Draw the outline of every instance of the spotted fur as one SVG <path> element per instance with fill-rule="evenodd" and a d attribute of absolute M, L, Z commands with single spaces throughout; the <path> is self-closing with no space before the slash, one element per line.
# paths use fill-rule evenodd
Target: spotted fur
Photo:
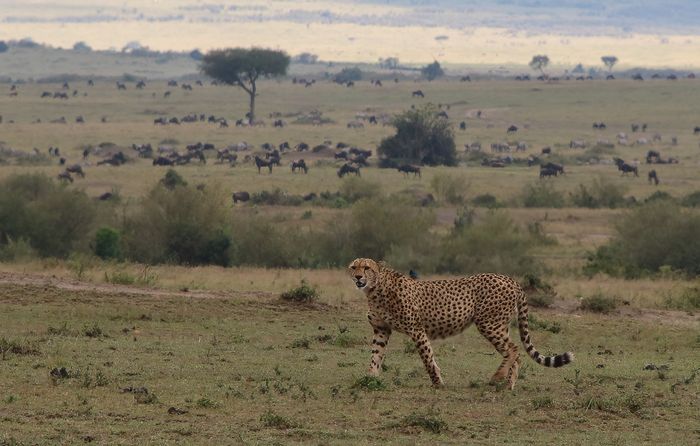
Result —
<path fill-rule="evenodd" d="M 391 331 L 405 332 L 414 342 L 434 386 L 441 386 L 443 382 L 439 368 L 435 361 L 430 341 L 459 334 L 473 323 L 484 337 L 492 343 L 503 359 L 490 382 L 506 380 L 511 390 L 516 383 L 520 362 L 518 348 L 509 338 L 509 323 L 517 310 L 520 338 L 529 356 L 539 364 L 548 367 L 560 367 L 573 361 L 574 356 L 572 352 L 551 356 L 543 356 L 533 346 L 528 329 L 528 309 L 526 295 L 518 283 L 506 276 L 495 274 L 482 274 L 450 280 L 423 281 L 415 280 L 370 259 L 358 258 L 349 265 L 349 271 L 356 286 L 364 292 L 367 297 L 369 306 L 368 319 L 373 329 L 372 354 L 369 373 L 375 376 L 380 371 Z"/>

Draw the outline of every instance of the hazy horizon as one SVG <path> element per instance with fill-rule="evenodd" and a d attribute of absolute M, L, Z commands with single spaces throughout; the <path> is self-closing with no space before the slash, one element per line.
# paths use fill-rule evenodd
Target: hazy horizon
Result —
<path fill-rule="evenodd" d="M 652 0 L 630 1 L 526 0 L 472 1 L 370 0 L 349 3 L 332 0 L 264 1 L 260 0 L 219 4 L 190 0 L 103 0 L 97 5 L 81 0 L 67 0 L 51 2 L 34 0 L 16 1 L 0 0 L 0 40 L 28 38 L 57 47 L 68 48 L 80 40 L 95 49 L 121 49 L 128 44 L 145 46 L 155 50 L 205 50 L 227 46 L 262 46 L 285 50 L 291 54 L 311 51 L 324 60 L 355 62 L 374 62 L 383 57 L 398 57 L 403 63 L 422 63 L 434 60 L 454 64 L 526 64 L 533 54 L 548 54 L 554 66 L 567 66 L 579 63 L 590 66 L 601 65 L 600 56 L 610 54 L 618 55 L 620 68 L 645 67 L 700 68 L 700 5 L 688 0 L 656 1 Z"/>

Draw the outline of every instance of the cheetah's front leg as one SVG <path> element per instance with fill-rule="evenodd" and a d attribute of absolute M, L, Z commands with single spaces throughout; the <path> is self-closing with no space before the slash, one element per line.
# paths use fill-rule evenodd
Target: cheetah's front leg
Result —
<path fill-rule="evenodd" d="M 372 357 L 370 366 L 368 372 L 371 375 L 378 375 L 381 370 L 382 363 L 386 352 L 386 347 L 392 330 L 388 327 L 373 327 L 374 331 L 374 335 L 372 343 Z"/>
<path fill-rule="evenodd" d="M 415 343 L 425 367 L 431 379 L 433 386 L 438 387 L 442 386 L 444 383 L 441 377 L 440 369 L 436 363 L 431 345 L 426 333 L 422 331 L 409 333 L 409 335 Z"/>

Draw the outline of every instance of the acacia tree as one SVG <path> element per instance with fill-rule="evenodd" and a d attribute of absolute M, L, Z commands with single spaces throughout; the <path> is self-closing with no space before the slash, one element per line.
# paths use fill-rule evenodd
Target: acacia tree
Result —
<path fill-rule="evenodd" d="M 601 59 L 604 64 L 608 67 L 609 72 L 611 72 L 614 65 L 618 62 L 618 58 L 615 56 L 602 56 Z"/>
<path fill-rule="evenodd" d="M 421 69 L 421 74 L 430 81 L 435 79 L 444 75 L 444 71 L 438 61 L 434 61 L 434 62 L 426 66 Z"/>
<path fill-rule="evenodd" d="M 396 129 L 396 135 L 382 139 L 377 151 L 383 158 L 395 161 L 406 161 L 432 165 L 456 165 L 457 161 L 453 130 L 451 124 L 448 120 L 438 116 L 438 109 L 431 104 L 424 107 L 409 110 L 395 117 L 392 124 Z"/>
<path fill-rule="evenodd" d="M 547 67 L 550 61 L 548 55 L 535 55 L 530 62 L 529 65 L 533 70 L 539 70 L 543 76 L 547 76 L 544 71 L 544 68 Z"/>
<path fill-rule="evenodd" d="M 255 116 L 255 99 L 257 95 L 257 82 L 260 77 L 269 77 L 281 75 L 285 75 L 291 59 L 285 52 L 258 48 L 247 49 L 241 48 L 227 48 L 229 49 L 213 50 L 204 55 L 201 67 L 203 73 L 226 84 L 239 86 L 249 95 L 250 103 L 248 116 L 249 122 L 253 123 Z"/>

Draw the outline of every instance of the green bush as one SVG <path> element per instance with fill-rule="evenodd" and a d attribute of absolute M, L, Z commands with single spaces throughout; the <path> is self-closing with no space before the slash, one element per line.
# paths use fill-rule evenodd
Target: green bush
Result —
<path fill-rule="evenodd" d="M 215 264 L 226 266 L 230 264 L 230 249 L 232 242 L 229 235 L 223 195 L 216 187 L 208 188 L 206 194 L 193 188 L 177 187 L 171 190 L 158 185 L 145 197 L 132 215 L 127 216 L 123 236 L 127 257 L 133 260 L 149 264 L 169 262 L 192 265 L 207 264 Z"/>
<path fill-rule="evenodd" d="M 491 211 L 484 217 L 483 221 L 470 225 L 455 227 L 451 233 L 442 239 L 437 268 L 438 272 L 461 273 L 493 272 L 517 275 L 538 270 L 539 266 L 529 254 L 529 250 L 535 243 L 529 235 L 519 229 L 507 215 L 499 212 Z"/>
<path fill-rule="evenodd" d="M 527 185 L 526 186 L 521 198 L 524 207 L 549 208 L 556 208 L 563 207 L 565 202 L 564 195 L 559 191 L 557 191 L 551 183 L 547 181 L 541 181 L 536 183 Z"/>
<path fill-rule="evenodd" d="M 474 206 L 480 207 L 491 208 L 491 209 L 496 208 L 503 207 L 503 204 L 499 202 L 495 196 L 491 194 L 487 193 L 486 194 L 476 195 L 471 201 Z"/>
<path fill-rule="evenodd" d="M 645 197 L 644 203 L 647 203 L 659 200 L 662 201 L 666 200 L 671 201 L 675 201 L 675 199 L 672 195 L 667 192 L 663 191 L 655 191 L 655 192 L 646 198 Z"/>
<path fill-rule="evenodd" d="M 606 296 L 601 293 L 599 293 L 592 296 L 586 297 L 581 300 L 580 307 L 583 310 L 590 311 L 590 312 L 607 314 L 616 309 L 619 305 L 619 299 L 615 297 L 610 297 Z"/>
<path fill-rule="evenodd" d="M 436 414 L 423 414 L 413 413 L 403 419 L 403 425 L 405 426 L 418 427 L 432 433 L 438 434 L 447 430 L 448 426 L 446 422 Z"/>
<path fill-rule="evenodd" d="M 36 251 L 26 239 L 22 238 L 16 241 L 9 237 L 6 244 L 0 244 L 0 261 L 12 262 L 13 261 L 24 261 L 34 259 L 37 255 Z"/>
<path fill-rule="evenodd" d="M 615 208 L 627 206 L 627 201 L 624 196 L 626 189 L 624 185 L 617 185 L 606 179 L 597 177 L 589 187 L 580 184 L 576 191 L 572 192 L 570 196 L 573 205 L 578 207 L 597 208 Z"/>
<path fill-rule="evenodd" d="M 682 208 L 671 202 L 663 200 L 652 202 L 639 207 L 623 215 L 615 225 L 615 234 L 609 243 L 600 247 L 596 252 L 590 255 L 584 270 L 589 275 L 599 272 L 628 277 L 637 277 L 646 273 L 657 273 L 664 267 L 691 275 L 700 274 L 700 216 Z"/>
<path fill-rule="evenodd" d="M 164 187 L 171 190 L 179 186 L 187 186 L 187 183 L 182 176 L 178 174 L 175 170 L 171 168 L 166 173 L 160 182 Z"/>
<path fill-rule="evenodd" d="M 379 196 L 381 192 L 381 187 L 378 183 L 363 179 L 364 178 L 353 176 L 344 180 L 341 185 L 339 193 L 348 203 L 353 203 L 362 199 L 371 199 Z"/>
<path fill-rule="evenodd" d="M 13 240 L 25 240 L 42 256 L 66 257 L 73 251 L 86 249 L 89 234 L 92 229 L 97 213 L 97 204 L 83 192 L 71 189 L 57 183 L 43 174 L 24 174 L 9 177 L 0 183 L 0 246 L 6 246 Z"/>
<path fill-rule="evenodd" d="M 694 286 L 686 289 L 678 295 L 674 296 L 669 296 L 665 299 L 664 304 L 666 308 L 675 309 L 685 311 L 693 311 L 700 310 L 700 287 Z"/>
<path fill-rule="evenodd" d="M 435 175 L 431 180 L 430 186 L 433 191 L 441 202 L 456 205 L 464 204 L 466 197 L 466 193 L 469 187 L 469 184 L 465 176 L 457 174 L 444 174 L 442 175 Z"/>
<path fill-rule="evenodd" d="M 362 79 L 363 74 L 359 67 L 345 67 L 340 72 L 335 75 L 335 81 L 344 83 L 350 81 L 357 81 Z"/>
<path fill-rule="evenodd" d="M 315 300 L 318 296 L 318 292 L 316 288 L 308 284 L 305 279 L 302 279 L 300 286 L 292 289 L 286 292 L 282 293 L 281 297 L 283 300 L 297 302 L 311 302 Z"/>
<path fill-rule="evenodd" d="M 103 259 L 116 259 L 120 257 L 120 234 L 117 230 L 107 227 L 102 227 L 95 233 L 94 254 Z"/>
<path fill-rule="evenodd" d="M 303 197 L 296 195 L 291 195 L 285 192 L 281 188 L 277 188 L 271 191 L 264 190 L 260 192 L 253 193 L 250 200 L 253 204 L 289 206 L 300 206 L 303 202 Z"/>
<path fill-rule="evenodd" d="M 682 206 L 689 207 L 700 207 L 700 191 L 696 191 L 684 196 L 681 200 L 681 202 Z"/>
<path fill-rule="evenodd" d="M 453 128 L 448 120 L 437 116 L 437 108 L 431 104 L 420 108 L 409 110 L 395 117 L 392 124 L 396 129 L 396 135 L 382 139 L 378 149 L 379 154 L 384 158 L 434 165 L 456 165 L 457 162 Z"/>

